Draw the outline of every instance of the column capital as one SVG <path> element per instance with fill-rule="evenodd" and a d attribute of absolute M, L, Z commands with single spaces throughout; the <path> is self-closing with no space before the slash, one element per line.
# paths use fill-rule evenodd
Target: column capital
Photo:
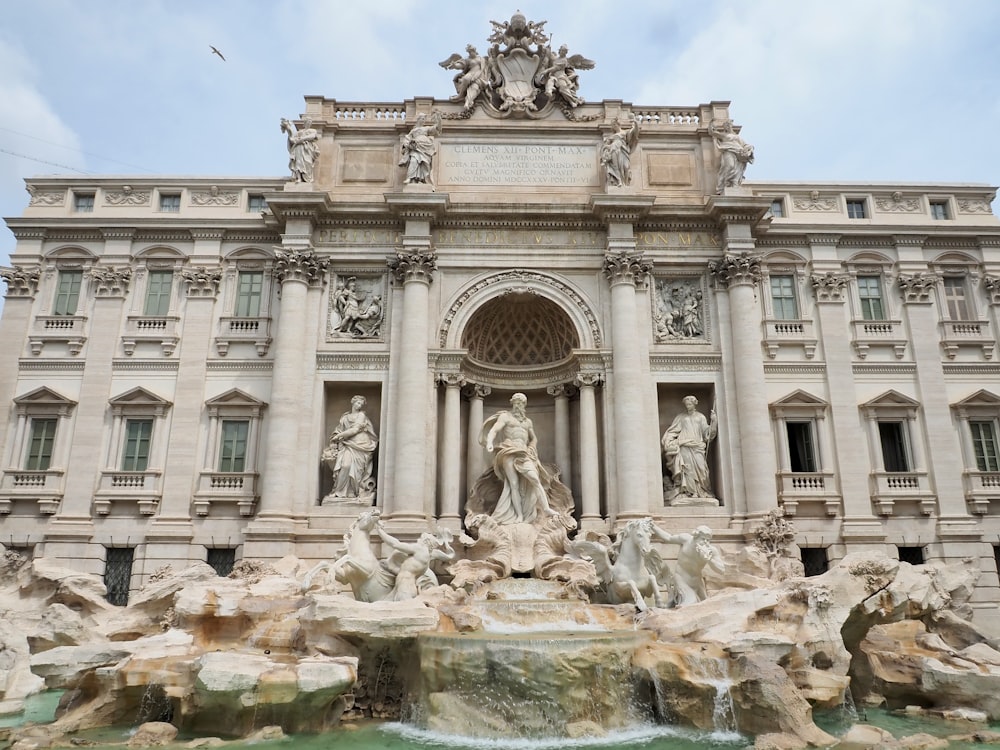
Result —
<path fill-rule="evenodd" d="M 845 290 L 851 278 L 849 275 L 837 274 L 829 271 L 824 274 L 812 274 L 811 281 L 817 302 L 843 303 L 845 299 Z"/>
<path fill-rule="evenodd" d="M 574 394 L 575 390 L 573 386 L 568 383 L 560 383 L 562 384 L 551 385 L 546 388 L 547 393 L 557 399 L 560 398 L 569 398 Z"/>
<path fill-rule="evenodd" d="M 928 304 L 932 303 L 931 292 L 940 280 L 937 275 L 928 273 L 919 273 L 915 274 L 900 274 L 896 280 L 902 292 L 904 304 Z"/>
<path fill-rule="evenodd" d="M 653 268 L 653 264 L 645 259 L 642 252 L 630 252 L 626 250 L 615 252 L 609 252 L 604 255 L 603 270 L 611 285 L 622 284 L 628 284 L 635 285 L 644 283 Z"/>
<path fill-rule="evenodd" d="M 601 373 L 591 372 L 581 372 L 574 378 L 573 385 L 578 388 L 590 388 L 602 385 L 604 378 Z"/>
<path fill-rule="evenodd" d="M 1000 276 L 990 275 L 985 275 L 982 280 L 983 286 L 989 297 L 990 305 L 1000 305 Z"/>
<path fill-rule="evenodd" d="M 437 267 L 437 254 L 431 249 L 408 250 L 397 251 L 396 255 L 387 259 L 387 264 L 397 283 L 403 284 L 413 281 L 418 281 L 429 285 L 433 279 L 433 274 Z"/>
<path fill-rule="evenodd" d="M 272 271 L 279 284 L 283 284 L 287 281 L 299 281 L 308 285 L 324 281 L 329 262 L 328 258 L 320 258 L 312 248 L 297 249 L 278 247 L 275 251 L 275 261 Z"/>
<path fill-rule="evenodd" d="M 89 274 L 94 284 L 94 292 L 97 297 L 123 297 L 127 294 L 133 271 L 127 267 L 110 267 L 96 266 L 91 268 Z"/>
<path fill-rule="evenodd" d="M 186 285 L 186 292 L 188 297 L 216 297 L 222 276 L 222 268 L 216 267 L 201 266 L 181 269 L 179 274 Z"/>
<path fill-rule="evenodd" d="M 7 297 L 24 297 L 33 298 L 36 294 L 40 276 L 40 267 L 29 268 L 15 265 L 9 268 L 0 268 L 0 276 L 7 284 Z"/>
<path fill-rule="evenodd" d="M 475 383 L 470 383 L 468 381 L 464 393 L 470 400 L 475 399 L 483 400 L 493 392 L 491 386 Z"/>
<path fill-rule="evenodd" d="M 714 275 L 718 283 L 728 287 L 743 285 L 755 286 L 761 281 L 761 260 L 759 255 L 747 252 L 743 252 L 737 255 L 731 254 L 724 255 L 721 260 L 709 262 L 708 266 L 710 274 Z"/>
<path fill-rule="evenodd" d="M 465 376 L 460 373 L 448 372 L 440 372 L 435 375 L 435 380 L 439 385 L 443 385 L 447 388 L 461 388 L 465 386 L 467 382 Z"/>

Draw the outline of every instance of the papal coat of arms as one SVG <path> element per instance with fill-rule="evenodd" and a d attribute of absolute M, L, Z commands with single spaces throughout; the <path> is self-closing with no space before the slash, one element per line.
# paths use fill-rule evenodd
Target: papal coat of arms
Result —
<path fill-rule="evenodd" d="M 584 102 L 578 93 L 579 85 L 577 71 L 592 69 L 596 63 L 578 54 L 568 56 L 568 48 L 564 45 L 554 52 L 549 44 L 551 38 L 542 30 L 546 22 L 529 22 L 523 14 L 515 13 L 509 22 L 490 21 L 495 29 L 488 39 L 490 47 L 486 55 L 481 55 L 473 45 L 467 45 L 465 57 L 456 52 L 439 64 L 444 68 L 457 71 L 454 80 L 456 93 L 451 100 L 464 102 L 464 112 L 470 112 L 477 102 L 482 102 L 486 110 L 496 116 L 518 116 L 541 117 L 557 105 L 573 120 L 572 110 Z"/>

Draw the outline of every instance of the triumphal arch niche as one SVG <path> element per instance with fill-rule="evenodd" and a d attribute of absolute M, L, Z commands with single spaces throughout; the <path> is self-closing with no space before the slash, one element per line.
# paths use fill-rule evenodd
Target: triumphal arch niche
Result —
<path fill-rule="evenodd" d="M 325 402 L 321 432 L 329 436 L 310 517 L 355 518 L 358 506 L 377 505 L 387 523 L 416 532 L 436 523 L 458 531 L 474 514 L 516 524 L 552 513 L 588 531 L 609 531 L 630 518 L 674 515 L 686 527 L 694 516 L 722 529 L 775 504 L 774 480 L 757 454 L 739 483 L 723 470 L 720 455 L 739 451 L 742 437 L 724 419 L 741 385 L 751 395 L 764 373 L 754 360 L 728 371 L 723 367 L 719 328 L 735 324 L 745 342 L 760 337 L 747 313 L 760 272 L 740 258 L 753 247 L 752 232 L 768 205 L 739 186 L 753 151 L 740 137 L 724 101 L 690 107 L 639 107 L 623 101 L 586 102 L 580 84 L 596 61 L 552 45 L 544 24 L 518 14 L 494 26 L 483 48 L 471 43 L 439 64 L 453 75 L 454 92 L 442 99 L 416 98 L 399 105 L 307 98 L 307 111 L 298 122 L 285 121 L 292 178 L 281 192 L 266 196 L 276 221 L 284 223 L 284 253 L 315 256 L 325 312 L 317 375 Z M 536 469 L 498 459 L 503 436 L 512 433 L 525 437 Z M 513 466 L 528 478 L 522 495 L 506 493 L 504 474 Z M 746 420 L 749 436 L 769 433 L 766 405 Z M 271 407 L 271 423 L 301 416 Z M 491 496 L 481 482 L 492 473 L 496 483 Z M 533 470 L 546 490 L 544 499 L 536 493 Z M 294 318 L 283 314 L 278 326 L 295 326 Z"/>

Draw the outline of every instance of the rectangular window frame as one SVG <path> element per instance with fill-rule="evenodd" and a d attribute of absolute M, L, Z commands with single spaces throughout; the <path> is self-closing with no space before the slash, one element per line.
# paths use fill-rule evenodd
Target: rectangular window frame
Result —
<path fill-rule="evenodd" d="M 148 316 L 166 316 L 169 312 L 173 289 L 173 280 L 174 274 L 172 270 L 151 270 L 148 271 L 143 315 Z"/>
<path fill-rule="evenodd" d="M 914 469 L 914 463 L 909 438 L 908 419 L 878 419 L 877 424 L 879 443 L 883 464 L 883 470 L 888 473 L 912 473 Z M 894 430 L 897 434 L 893 436 L 890 432 Z"/>
<path fill-rule="evenodd" d="M 991 419 L 982 419 L 970 418 L 968 423 L 971 437 L 974 459 L 976 463 L 977 471 L 991 473 L 1000 472 L 1000 444 L 997 420 Z"/>
<path fill-rule="evenodd" d="M 121 459 L 121 471 L 138 472 L 145 472 L 149 466 L 152 440 L 155 423 L 153 417 L 147 418 L 126 418 L 124 426 L 124 441 Z"/>
<path fill-rule="evenodd" d="M 181 205 L 181 193 L 177 192 L 164 192 L 159 194 L 159 211 L 163 213 L 179 213 Z"/>
<path fill-rule="evenodd" d="M 888 319 L 886 312 L 881 275 L 860 274 L 856 279 L 856 285 L 858 292 L 858 298 L 862 319 L 868 321 L 884 321 Z"/>
<path fill-rule="evenodd" d="M 773 218 L 784 218 L 786 217 L 784 205 L 784 200 L 781 198 L 772 198 L 771 203 L 770 212 Z"/>
<path fill-rule="evenodd" d="M 96 193 L 92 192 L 73 192 L 73 210 L 77 213 L 94 213 L 96 198 Z"/>
<path fill-rule="evenodd" d="M 220 422 L 219 433 L 220 437 L 219 444 L 218 471 L 222 473 L 242 473 L 246 471 L 251 425 L 251 420 L 247 418 L 222 418 Z"/>
<path fill-rule="evenodd" d="M 869 218 L 869 213 L 867 207 L 867 201 L 862 198 L 847 198 L 845 204 L 848 218 L 852 220 L 861 220 Z"/>
<path fill-rule="evenodd" d="M 31 417 L 27 445 L 24 462 L 24 469 L 30 471 L 46 471 L 50 469 L 54 450 L 56 433 L 58 428 L 58 417 Z"/>
<path fill-rule="evenodd" d="M 967 281 L 965 276 L 947 275 L 942 278 L 941 283 L 949 320 L 958 321 L 969 321 L 973 320 L 971 301 Z"/>
<path fill-rule="evenodd" d="M 929 201 L 929 210 L 932 220 L 941 221 L 949 220 L 951 217 L 949 205 L 947 200 L 935 200 L 933 199 Z"/>
<path fill-rule="evenodd" d="M 236 302 L 234 312 L 235 317 L 255 318 L 260 317 L 263 303 L 264 277 L 264 272 L 256 270 L 240 270 L 237 275 Z"/>
<path fill-rule="evenodd" d="M 78 269 L 65 269 L 57 271 L 56 290 L 53 302 L 52 315 L 62 315 L 71 316 L 76 314 L 79 305 L 79 301 L 83 280 L 83 271 Z"/>
<path fill-rule="evenodd" d="M 809 419 L 786 419 L 785 423 L 790 471 L 794 473 L 818 473 L 821 465 L 815 420 Z"/>
<path fill-rule="evenodd" d="M 251 213 L 261 213 L 267 210 L 268 206 L 265 197 L 261 194 L 249 194 L 248 196 L 247 211 Z"/>
<path fill-rule="evenodd" d="M 774 320 L 800 320 L 800 313 L 798 299 L 796 278 L 794 274 L 776 274 L 769 276 L 772 310 Z"/>

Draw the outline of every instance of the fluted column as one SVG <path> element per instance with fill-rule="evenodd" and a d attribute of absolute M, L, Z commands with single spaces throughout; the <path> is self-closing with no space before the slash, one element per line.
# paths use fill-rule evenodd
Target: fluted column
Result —
<path fill-rule="evenodd" d="M 609 251 L 604 258 L 604 271 L 609 280 L 611 291 L 613 346 L 612 356 L 613 366 L 612 397 L 614 408 L 614 445 L 617 473 L 617 517 L 624 519 L 648 515 L 650 508 L 645 458 L 647 453 L 641 439 L 646 433 L 643 427 L 646 416 L 643 410 L 641 394 L 647 391 L 641 381 L 639 330 L 636 306 L 636 285 L 644 282 L 651 269 L 651 264 L 643 259 L 642 253 L 635 251 L 633 240 L 616 243 L 631 246 Z"/>
<path fill-rule="evenodd" d="M 484 420 L 484 400 L 493 390 L 488 386 L 473 383 L 468 389 L 469 405 L 467 439 L 467 492 L 471 492 L 477 480 L 485 470 L 484 449 L 479 443 L 478 439 Z"/>
<path fill-rule="evenodd" d="M 395 476 L 392 516 L 394 520 L 422 520 L 426 518 L 425 506 L 426 470 L 428 443 L 428 392 L 429 384 L 427 331 L 429 308 L 429 289 L 436 266 L 437 256 L 430 248 L 428 235 L 425 247 L 401 251 L 388 263 L 397 280 L 403 287 L 402 315 L 399 370 L 394 455 Z"/>
<path fill-rule="evenodd" d="M 461 494 L 461 388 L 467 383 L 462 375 L 455 373 L 442 373 L 437 376 L 438 383 L 445 386 L 444 424 L 443 444 L 440 453 L 441 476 L 440 497 L 440 524 L 457 531 L 461 525 L 460 506 Z"/>
<path fill-rule="evenodd" d="M 554 397 L 555 417 L 555 457 L 561 480 L 566 486 L 571 488 L 572 469 L 569 408 L 570 386 L 565 383 L 547 387 L 547 393 Z"/>
<path fill-rule="evenodd" d="M 746 507 L 751 518 L 761 516 L 776 506 L 777 498 L 775 479 L 776 465 L 766 392 L 761 347 L 761 314 L 756 292 L 761 276 L 759 255 L 748 252 L 726 254 L 721 261 L 712 262 L 709 266 L 721 288 L 727 288 L 729 293 L 732 352 L 734 362 L 737 419 L 728 422 L 739 426 L 739 447 L 741 452 L 743 471 L 742 483 L 746 496 Z"/>
<path fill-rule="evenodd" d="M 580 528 L 585 531 L 604 527 L 600 507 L 600 480 L 598 448 L 598 432 L 595 388 L 601 381 L 600 375 L 593 373 L 580 373 L 573 383 L 579 390 L 580 407 L 579 424 L 580 458 L 580 482 L 579 495 L 581 506 L 581 521 Z"/>
<path fill-rule="evenodd" d="M 298 438 L 303 412 L 303 404 L 308 402 L 303 392 L 302 353 L 306 345 L 307 318 L 308 312 L 307 300 L 309 284 L 322 283 L 329 260 L 320 258 L 310 249 L 276 250 L 273 272 L 280 289 L 281 299 L 273 349 L 272 389 L 267 414 L 266 448 L 262 468 L 260 520 L 291 518 L 298 486 L 297 479 L 302 457 Z"/>

